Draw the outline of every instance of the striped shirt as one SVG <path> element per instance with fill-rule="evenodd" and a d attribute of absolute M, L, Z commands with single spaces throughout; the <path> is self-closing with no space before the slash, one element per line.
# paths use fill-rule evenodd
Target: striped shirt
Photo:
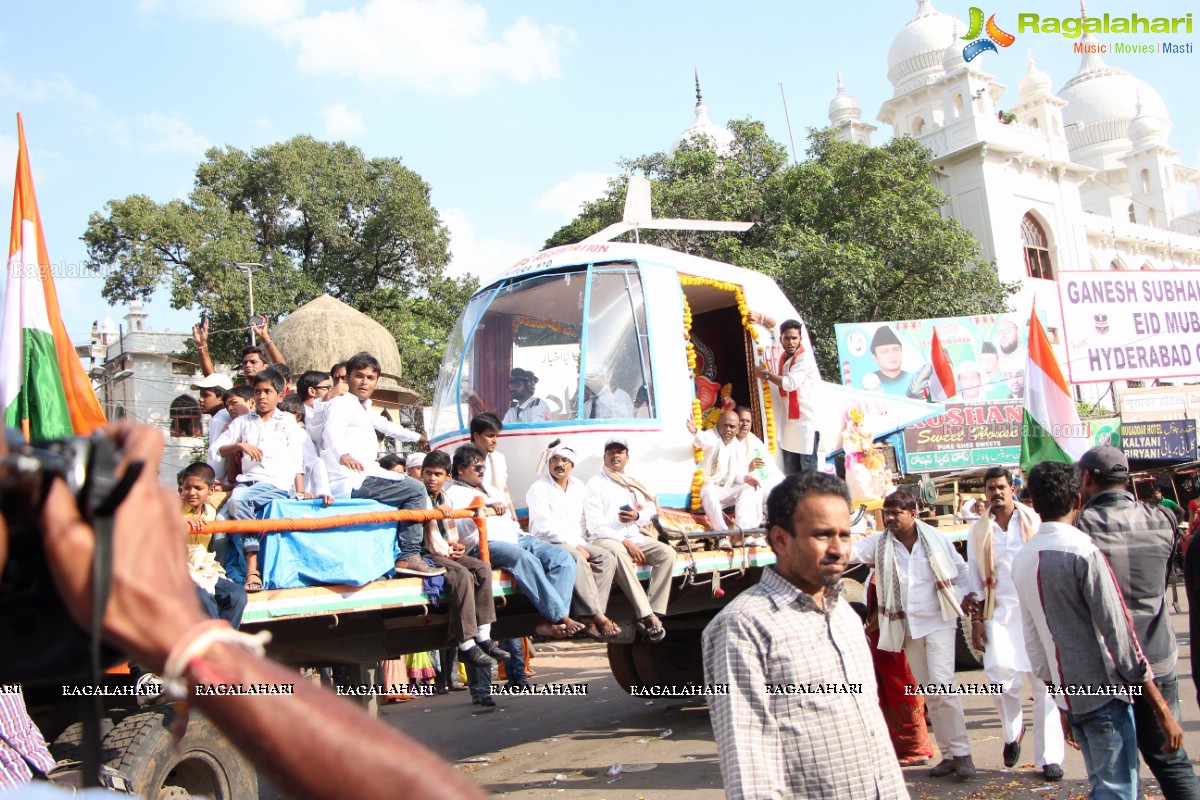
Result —
<path fill-rule="evenodd" d="M 1060 708 L 1078 716 L 1100 708 L 1115 699 L 1131 700 L 1128 695 L 1095 694 L 1116 687 L 1144 684 L 1154 676 L 1139 643 L 1112 570 L 1106 558 L 1087 535 L 1070 525 L 1057 522 L 1044 522 L 1013 560 L 1012 570 L 1019 594 L 1025 644 L 1034 674 L 1047 683 L 1062 687 L 1071 694 L 1057 694 L 1055 699 Z"/>
<path fill-rule="evenodd" d="M 812 596 L 796 588 L 771 567 L 765 569 L 759 584 L 743 592 L 709 624 L 702 635 L 706 684 L 728 684 L 729 694 L 710 697 L 711 714 L 727 798 L 840 798 L 861 800 L 909 798 L 878 702 L 876 682 L 866 638 L 859 616 L 840 598 L 841 588 L 825 592 L 825 609 L 818 607 Z"/>
<path fill-rule="evenodd" d="M 23 696 L 19 685 L 0 685 L 0 788 L 10 788 L 27 784 L 34 776 L 29 765 L 31 761 L 43 773 L 48 773 L 55 765 L 54 759 L 49 752 L 41 733 L 27 713 Z"/>

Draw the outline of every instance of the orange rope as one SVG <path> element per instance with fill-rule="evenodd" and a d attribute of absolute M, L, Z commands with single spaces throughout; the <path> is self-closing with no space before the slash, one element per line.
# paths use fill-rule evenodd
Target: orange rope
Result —
<path fill-rule="evenodd" d="M 199 530 L 187 530 L 189 534 L 231 533 L 236 534 L 261 534 L 279 532 L 325 530 L 333 528 L 392 522 L 423 522 L 449 518 L 454 519 L 474 518 L 483 501 L 477 497 L 478 503 L 466 509 L 452 511 L 447 517 L 437 510 L 400 510 L 346 514 L 321 517 L 297 518 L 219 520 L 209 521 Z M 481 524 L 481 539 L 483 529 Z"/>

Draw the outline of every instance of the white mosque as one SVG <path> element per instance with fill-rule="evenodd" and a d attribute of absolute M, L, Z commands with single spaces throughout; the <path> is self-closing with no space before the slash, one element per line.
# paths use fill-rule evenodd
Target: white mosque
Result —
<path fill-rule="evenodd" d="M 878 112 L 878 121 L 891 127 L 894 136 L 911 135 L 934 153 L 934 181 L 950 198 L 945 210 L 978 238 L 985 259 L 994 261 L 1001 281 L 1020 281 L 1023 288 L 1014 301 L 1017 311 L 1028 312 L 1035 297 L 1053 320 L 1059 306 L 1054 278 L 1065 270 L 1200 270 L 1200 212 L 1187 212 L 1187 187 L 1200 188 L 1200 170 L 1184 165 L 1168 141 L 1172 125 L 1164 100 L 1153 87 L 1094 53 L 1082 55 L 1078 71 L 1055 92 L 1053 79 L 1029 58 L 1027 71 L 1019 81 L 1017 100 L 1000 101 L 1007 88 L 983 70 L 984 57 L 965 62 L 961 37 L 968 24 L 934 7 L 932 0 L 917 0 L 916 14 L 895 37 L 887 54 L 887 75 L 894 92 Z M 836 94 L 829 107 L 829 119 L 841 139 L 869 145 L 877 127 L 863 121 L 861 107 L 839 80 Z M 722 148 L 731 136 L 709 120 L 697 91 L 697 120 L 683 137 L 704 133 Z M 1076 386 L 1080 399 L 1093 401 L 1108 391 L 1107 383 Z M 1059 337 L 1059 322 L 1049 322 L 1051 339 Z M 1096 43 L 1091 34 L 1084 34 L 1083 45 Z"/>

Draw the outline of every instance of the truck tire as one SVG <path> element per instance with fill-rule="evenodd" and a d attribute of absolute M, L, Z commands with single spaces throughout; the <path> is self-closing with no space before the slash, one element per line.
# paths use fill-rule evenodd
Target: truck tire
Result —
<path fill-rule="evenodd" d="M 971 621 L 969 617 L 959 618 L 957 630 L 955 654 L 955 669 L 961 671 L 965 671 L 983 669 L 983 656 L 982 652 L 975 650 L 971 644 L 970 633 L 970 627 Z"/>
<path fill-rule="evenodd" d="M 670 686 L 703 685 L 704 679 L 702 648 L 700 630 L 673 630 L 665 639 L 657 643 L 639 640 L 633 644 L 633 660 L 637 669 L 638 683 L 649 686 Z"/>
<path fill-rule="evenodd" d="M 76 722 L 64 729 L 49 747 L 50 752 L 57 764 L 65 761 L 78 761 L 82 759 L 81 743 L 83 732 L 83 722 Z M 115 725 L 111 718 L 105 717 L 100 720 L 100 733 L 102 742 Z M 100 759 L 112 758 L 112 753 L 105 753 L 102 747 Z"/>
<path fill-rule="evenodd" d="M 624 691 L 630 692 L 632 686 L 640 683 L 634 659 L 632 644 L 608 643 L 607 648 L 608 662 L 614 678 Z"/>
<path fill-rule="evenodd" d="M 104 740 L 101 750 L 112 755 L 108 763 L 127 777 L 135 793 L 146 800 L 171 800 L 192 796 L 204 796 L 217 800 L 258 800 L 257 776 L 254 770 L 209 720 L 195 717 L 190 720 L 177 753 L 173 746 L 170 732 L 164 725 L 165 708 L 161 707 L 128 717 L 111 730 Z"/>

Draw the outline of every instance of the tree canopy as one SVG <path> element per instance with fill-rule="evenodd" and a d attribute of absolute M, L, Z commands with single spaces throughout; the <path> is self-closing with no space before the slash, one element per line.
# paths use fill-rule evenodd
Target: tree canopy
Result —
<path fill-rule="evenodd" d="M 161 284 L 169 287 L 173 308 L 198 308 L 210 316 L 210 348 L 216 361 L 235 362 L 238 349 L 248 342 L 248 295 L 245 274 L 230 267 L 228 262 L 255 262 L 264 266 L 254 271 L 254 312 L 276 319 L 326 292 L 379 321 L 395 336 L 404 359 L 405 383 L 427 394 L 436 375 L 443 344 L 460 310 L 476 287 L 474 279 L 456 280 L 446 277 L 449 235 L 430 199 L 429 185 L 397 158 L 366 158 L 357 147 L 300 136 L 248 152 L 232 147 L 210 149 L 196 169 L 195 186 L 187 198 L 158 203 L 141 194 L 107 202 L 103 213 L 93 213 L 83 236 L 91 265 L 107 272 L 103 294 L 111 303 L 149 298 Z"/>
<path fill-rule="evenodd" d="M 752 221 L 758 224 L 743 234 L 640 230 L 640 240 L 761 271 L 772 275 L 807 322 L 822 373 L 835 381 L 839 374 L 833 324 L 993 313 L 1006 310 L 1006 299 L 1016 287 L 1002 285 L 993 266 L 983 261 L 977 241 L 958 222 L 941 214 L 947 198 L 931 181 L 931 153 L 909 137 L 899 137 L 878 148 L 836 140 L 833 130 L 810 130 L 805 162 L 789 164 L 785 147 L 768 136 L 760 122 L 745 120 L 729 123 L 736 139 L 728 155 L 720 158 L 705 139 L 686 142 L 674 151 L 619 161 L 623 173 L 640 172 L 651 180 L 654 216 Z M 586 205 L 580 215 L 548 240 L 547 246 L 577 241 L 620 219 L 627 179 L 612 181 L 604 196 Z"/>

